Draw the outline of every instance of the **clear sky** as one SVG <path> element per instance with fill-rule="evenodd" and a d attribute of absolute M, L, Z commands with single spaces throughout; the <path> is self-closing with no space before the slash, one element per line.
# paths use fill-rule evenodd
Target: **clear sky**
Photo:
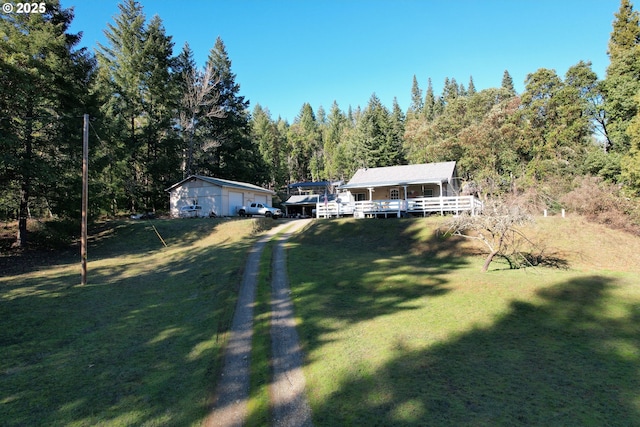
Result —
<path fill-rule="evenodd" d="M 167 34 L 173 37 L 175 56 L 187 40 L 199 64 L 203 65 L 218 35 L 226 46 L 241 94 L 251 102 L 251 110 L 257 103 L 269 109 L 273 118 L 282 117 L 292 123 L 306 101 L 317 111 L 321 105 L 328 114 L 334 99 L 343 111 L 360 106 L 364 108 L 374 92 L 389 109 L 395 96 L 404 112 L 410 104 L 412 79 L 415 74 L 424 93 L 430 77 L 436 94 L 440 94 L 445 78 L 453 78 L 467 87 L 471 75 L 477 90 L 500 86 L 504 70 L 509 70 L 518 93 L 523 90 L 526 76 L 540 68 L 552 68 L 562 77 L 569 67 L 583 60 L 592 62 L 594 71 L 603 79 L 609 62 L 606 52 L 615 12 L 620 8 L 619 0 L 253 0 L 140 0 L 148 21 L 156 14 L 162 18 Z M 84 33 L 81 45 L 94 49 L 97 42 L 105 43 L 104 30 L 119 12 L 117 0 L 60 0 L 64 8 L 73 7 L 76 14 L 70 31 Z"/>

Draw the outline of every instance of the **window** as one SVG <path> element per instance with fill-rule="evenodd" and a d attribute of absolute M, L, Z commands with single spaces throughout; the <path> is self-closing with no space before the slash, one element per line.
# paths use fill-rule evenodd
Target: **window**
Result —
<path fill-rule="evenodd" d="M 365 193 L 355 193 L 354 196 L 356 201 L 363 201 L 367 200 L 365 196 Z"/>
<path fill-rule="evenodd" d="M 425 189 L 424 192 L 424 196 L 427 197 L 433 197 L 433 189 Z"/>
<path fill-rule="evenodd" d="M 399 193 L 400 193 L 398 188 L 394 188 L 390 190 L 390 199 L 394 200 L 398 200 L 399 198 Z"/>

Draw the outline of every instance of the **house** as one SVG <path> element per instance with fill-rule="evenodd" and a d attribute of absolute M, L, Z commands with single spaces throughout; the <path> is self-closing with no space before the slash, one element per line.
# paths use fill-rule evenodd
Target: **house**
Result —
<path fill-rule="evenodd" d="M 347 191 L 353 196 L 352 210 L 354 217 L 383 216 L 425 215 L 429 213 L 457 213 L 470 210 L 472 214 L 481 208 L 481 202 L 473 196 L 460 196 L 460 180 L 457 175 L 456 161 L 444 162 L 359 169 L 348 183 L 339 187 L 339 191 Z M 335 216 L 340 207 L 329 204 L 317 204 L 318 217 L 327 216 Z"/>
<path fill-rule="evenodd" d="M 192 205 L 198 205 L 202 207 L 201 211 L 203 216 L 208 216 L 213 213 L 217 216 L 233 216 L 237 214 L 238 208 L 246 204 L 254 202 L 271 205 L 275 192 L 252 184 L 204 176 L 192 175 L 164 190 L 170 193 L 170 213 L 172 217 L 178 217 L 181 207 Z"/>

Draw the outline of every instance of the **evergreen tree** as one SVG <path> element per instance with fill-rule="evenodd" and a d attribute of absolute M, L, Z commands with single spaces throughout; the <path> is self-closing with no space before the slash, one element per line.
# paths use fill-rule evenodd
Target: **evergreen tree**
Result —
<path fill-rule="evenodd" d="M 584 104 L 576 87 L 564 83 L 557 75 L 554 70 L 542 69 L 528 75 L 525 83 L 527 87 L 522 95 L 522 111 L 525 122 L 525 138 L 531 143 L 529 170 L 530 175 L 540 178 L 551 175 L 574 173 L 583 160 L 581 159 L 590 131 L 590 123 L 583 110 Z"/>
<path fill-rule="evenodd" d="M 0 95 L 0 179 L 2 199 L 15 199 L 19 222 L 15 245 L 22 247 L 27 246 L 27 220 L 34 201 L 40 199 L 51 213 L 79 217 L 79 184 L 77 171 L 81 161 L 81 145 L 82 113 L 89 112 L 90 100 L 87 89 L 93 70 L 93 59 L 83 50 L 75 50 L 81 36 L 67 33 L 74 15 L 71 10 L 61 8 L 58 1 L 48 2 L 44 13 L 32 14 L 5 14 L 0 21 L 0 79 L 3 89 Z M 6 191 L 18 193 L 7 196 Z M 78 209 L 73 208 L 75 199 Z"/>
<path fill-rule="evenodd" d="M 608 116 L 608 134 L 612 147 L 606 147 L 625 154 L 630 144 L 630 136 L 625 132 L 630 121 L 636 116 L 638 109 L 638 104 L 635 99 L 635 95 L 640 91 L 640 15 L 634 10 L 629 0 L 622 0 L 619 11 L 615 15 L 611 36 L 608 47 L 610 62 L 604 84 L 605 106 Z"/>
<path fill-rule="evenodd" d="M 291 182 L 314 180 L 318 178 L 321 166 L 318 154 L 322 139 L 316 120 L 315 114 L 310 104 L 304 103 L 300 112 L 293 124 L 289 129 L 289 160 L 288 160 Z"/>
<path fill-rule="evenodd" d="M 269 178 L 258 149 L 250 138 L 249 114 L 248 110 L 249 101 L 239 94 L 240 86 L 235 80 L 236 75 L 231 71 L 231 62 L 222 39 L 218 37 L 208 57 L 207 66 L 212 68 L 211 83 L 217 88 L 218 96 L 215 105 L 219 110 L 224 112 L 224 117 L 206 117 L 202 119 L 205 142 L 201 148 L 194 170 L 222 178 L 249 182 L 258 184 L 268 182 Z"/>
<path fill-rule="evenodd" d="M 325 157 L 324 166 L 324 176 L 330 179 L 344 179 L 346 174 L 347 166 L 347 160 L 345 156 L 345 145 L 343 138 L 346 130 L 349 126 L 348 120 L 346 116 L 340 109 L 336 101 L 334 101 L 331 110 L 327 119 L 327 127 L 325 132 L 324 143 L 324 153 Z"/>
<path fill-rule="evenodd" d="M 635 117 L 631 120 L 627 129 L 627 133 L 630 137 L 631 145 L 629 151 L 621 160 L 621 173 L 622 179 L 628 189 L 630 189 L 632 194 L 636 196 L 640 196 L 640 109 Z M 640 104 L 640 93 L 635 97 L 635 101 Z"/>
<path fill-rule="evenodd" d="M 455 78 L 450 78 L 446 77 L 444 82 L 442 98 L 445 104 L 449 103 L 454 99 L 458 97 L 460 93 L 459 94 L 460 89 Z"/>
<path fill-rule="evenodd" d="M 513 95 L 517 94 L 514 87 L 513 80 L 511 76 L 507 70 L 505 70 L 503 74 L 501 85 L 502 88 L 506 90 L 509 94 Z"/>
<path fill-rule="evenodd" d="M 436 112 L 436 100 L 434 94 L 431 78 L 428 78 L 428 86 L 425 97 L 424 108 L 424 116 L 427 121 L 431 121 L 435 118 Z"/>
<path fill-rule="evenodd" d="M 401 149 L 394 139 L 389 111 L 384 107 L 377 96 L 373 94 L 358 123 L 359 157 L 363 162 L 365 167 L 374 167 L 389 166 L 401 164 L 403 158 Z"/>
<path fill-rule="evenodd" d="M 273 189 L 279 188 L 285 185 L 287 176 L 286 165 L 286 142 L 284 138 L 280 133 L 276 124 L 272 121 L 268 109 L 264 109 L 258 104 L 254 109 L 251 121 L 251 137 L 254 142 L 258 144 L 260 152 L 269 172 L 269 187 Z"/>
<path fill-rule="evenodd" d="M 469 83 L 467 91 L 467 96 L 472 96 L 476 94 L 476 91 L 472 76 L 470 76 Z"/>
<path fill-rule="evenodd" d="M 414 74 L 411 92 L 411 103 L 407 115 L 412 116 L 418 116 L 422 114 L 424 109 L 424 102 L 422 96 L 422 91 L 419 87 L 417 79 Z"/>
<path fill-rule="evenodd" d="M 144 197 L 144 205 L 151 209 L 166 206 L 166 195 L 163 190 L 168 187 L 181 177 L 180 168 L 181 142 L 173 127 L 175 114 L 179 106 L 180 94 L 179 88 L 172 73 L 176 63 L 173 54 L 173 44 L 171 36 L 167 35 L 160 17 L 156 15 L 150 21 L 145 32 L 143 51 L 146 89 L 141 95 L 142 107 L 142 115 L 146 123 L 143 129 L 142 136 L 145 146 L 142 150 Z"/>
<path fill-rule="evenodd" d="M 406 118 L 401 109 L 396 98 L 394 97 L 392 109 L 390 117 L 390 126 L 388 140 L 389 140 L 390 152 L 395 165 L 405 164 L 406 161 L 404 153 L 403 144 L 405 129 L 405 124 Z"/>
<path fill-rule="evenodd" d="M 319 106 L 317 112 L 316 117 L 317 125 L 322 126 L 326 124 L 327 117 L 324 108 L 321 106 Z"/>
<path fill-rule="evenodd" d="M 166 35 L 161 19 L 156 15 L 147 26 L 142 6 L 134 0 L 128 0 L 119 5 L 120 13 L 114 18 L 115 24 L 108 24 L 105 34 L 109 45 L 98 45 L 99 80 L 97 89 L 104 97 L 102 111 L 105 121 L 102 130 L 110 144 L 100 148 L 106 158 L 113 159 L 107 165 L 102 179 L 110 188 L 110 199 L 125 202 L 129 210 L 165 208 L 167 201 L 163 189 L 180 176 L 179 140 L 173 131 L 172 123 L 178 106 L 179 92 L 171 72 L 176 60 L 172 57 L 173 43 L 170 36 Z"/>
<path fill-rule="evenodd" d="M 205 118 L 224 118 L 226 114 L 220 103 L 220 93 L 218 87 L 219 80 L 215 79 L 214 75 L 213 64 L 208 63 L 203 70 L 197 69 L 190 46 L 186 43 L 176 61 L 175 73 L 178 83 L 179 93 L 181 94 L 178 121 L 183 143 L 181 168 L 183 177 L 193 174 L 196 164 L 195 157 L 203 152 L 203 146 L 207 136 L 201 125 Z"/>

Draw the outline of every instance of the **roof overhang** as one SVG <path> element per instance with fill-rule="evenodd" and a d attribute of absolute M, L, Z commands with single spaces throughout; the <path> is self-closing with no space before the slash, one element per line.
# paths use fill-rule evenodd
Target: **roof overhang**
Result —
<path fill-rule="evenodd" d="M 168 188 L 164 190 L 169 193 L 176 188 L 181 186 L 188 182 L 199 180 L 222 187 L 233 188 L 249 191 L 259 192 L 268 194 L 275 195 L 275 191 L 263 188 L 253 184 L 222 179 L 195 175 L 191 175 Z"/>
<path fill-rule="evenodd" d="M 421 179 L 405 181 L 397 181 L 375 182 L 370 182 L 349 184 L 341 185 L 339 189 L 366 188 L 371 188 L 384 187 L 417 185 L 430 184 L 440 185 L 450 180 L 447 178 L 440 178 L 438 179 Z"/>

